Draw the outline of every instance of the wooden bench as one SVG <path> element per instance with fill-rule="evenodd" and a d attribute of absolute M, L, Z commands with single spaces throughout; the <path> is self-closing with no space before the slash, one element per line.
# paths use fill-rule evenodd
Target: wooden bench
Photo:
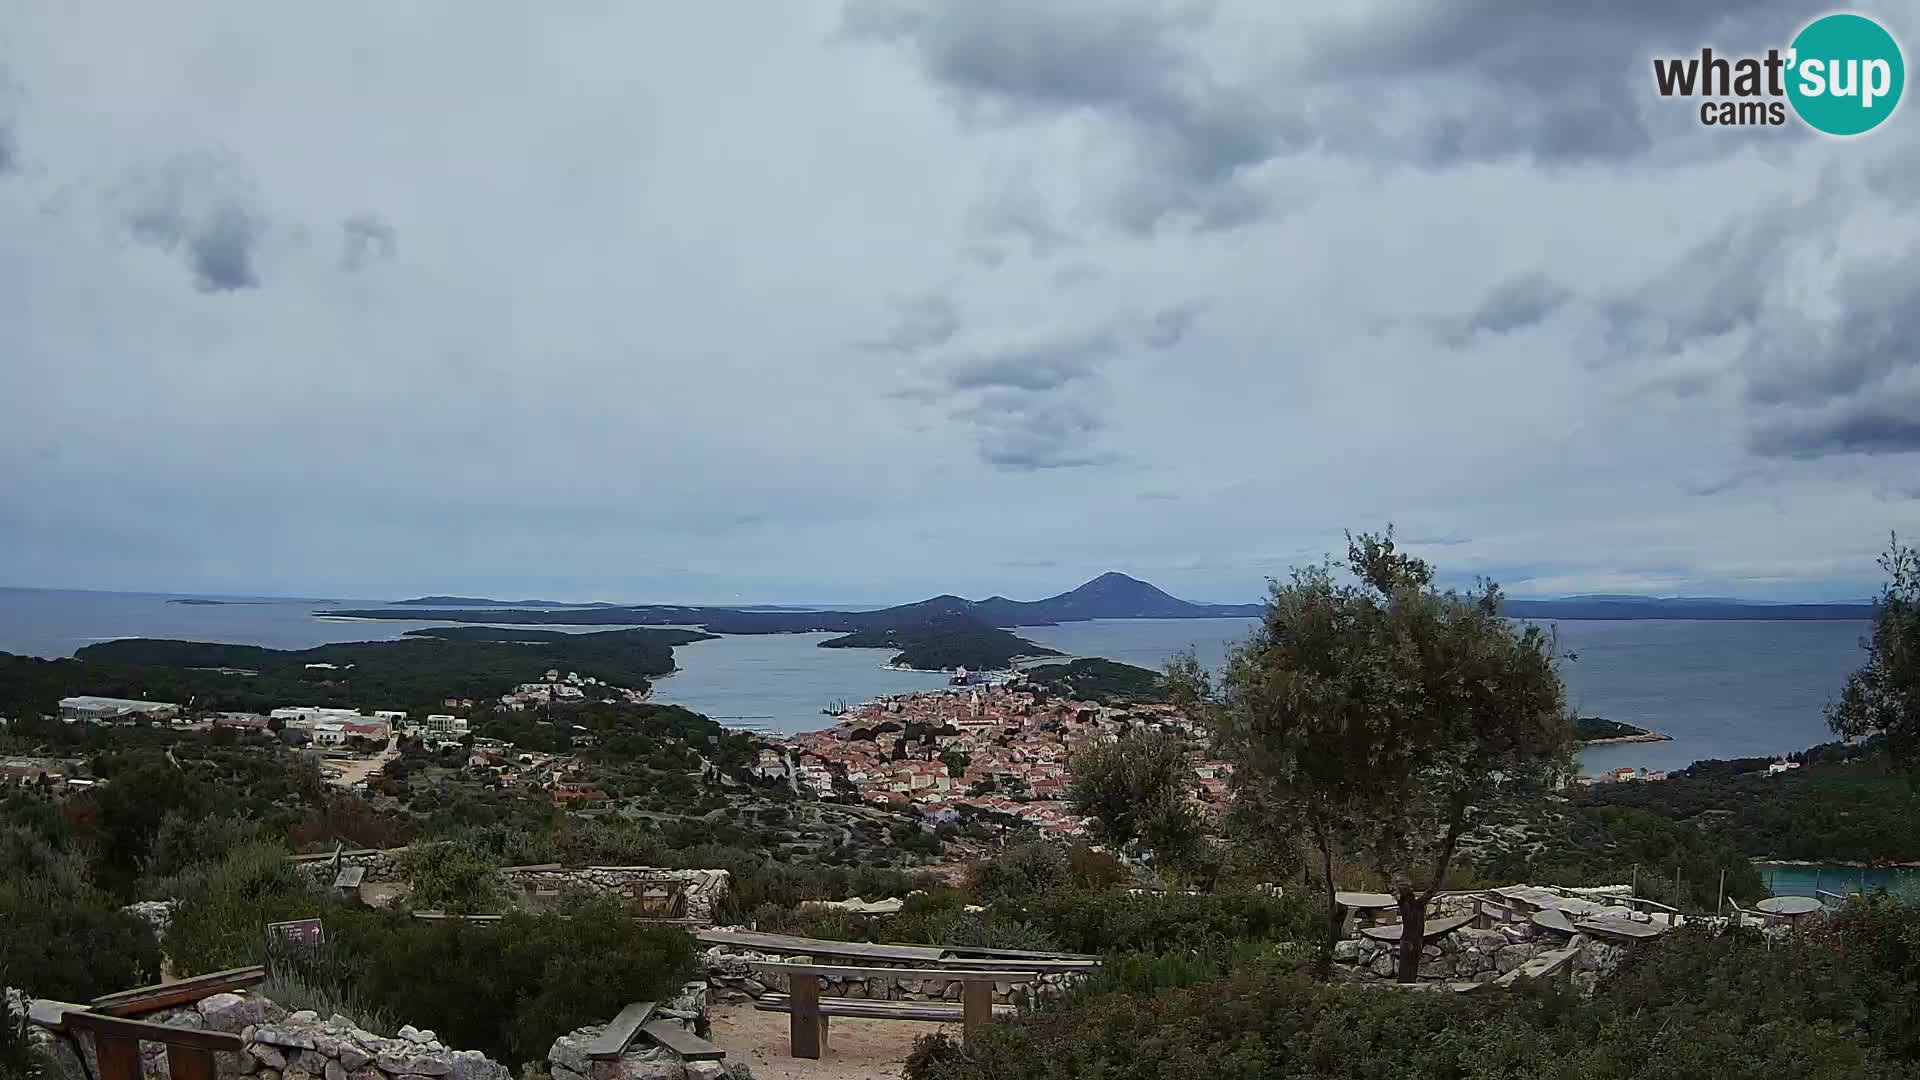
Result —
<path fill-rule="evenodd" d="M 216 1080 L 215 1052 L 242 1052 L 245 1045 L 239 1035 L 152 1023 L 92 1011 L 81 1005 L 37 999 L 29 1008 L 29 1021 L 36 1025 L 71 1035 L 90 1034 L 94 1042 L 99 1080 L 142 1080 L 143 1071 L 140 1041 L 156 1042 L 166 1046 L 169 1074 L 175 1080 Z"/>
<path fill-rule="evenodd" d="M 89 1011 L 120 1017 L 133 1017 L 195 1002 L 212 995 L 251 987 L 265 981 L 266 975 L 265 967 L 256 965 L 205 974 L 174 982 L 137 988 L 105 995 L 93 999 L 88 1007 Z"/>
<path fill-rule="evenodd" d="M 1035 970 L 883 967 L 751 962 L 753 971 L 787 976 L 790 990 L 789 994 L 765 994 L 755 1001 L 755 1009 L 790 1014 L 790 1054 L 797 1058 L 818 1059 L 828 1045 L 829 1018 L 837 1017 L 962 1023 L 964 1032 L 969 1035 L 990 1021 L 997 1010 L 991 998 L 995 982 L 1034 982 L 1042 976 Z M 960 1003 L 822 997 L 823 982 L 828 978 L 962 982 Z M 1011 1013 L 1011 1006 L 999 1006 L 998 1012 Z"/>

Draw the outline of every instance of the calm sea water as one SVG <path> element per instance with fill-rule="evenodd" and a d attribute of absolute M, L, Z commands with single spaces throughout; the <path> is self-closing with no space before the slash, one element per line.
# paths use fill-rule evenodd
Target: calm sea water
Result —
<path fill-rule="evenodd" d="M 1671 736 L 1673 741 L 1591 747 L 1582 754 L 1583 771 L 1594 773 L 1621 766 L 1675 769 L 1701 758 L 1759 756 L 1793 752 L 1832 739 L 1821 711 L 1865 658 L 1857 642 L 1869 630 L 1867 622 L 1644 621 L 1561 621 L 1556 624 L 1562 648 L 1578 656 L 1561 667 L 1572 705 L 1582 714 L 1618 720 Z M 1021 630 L 1029 639 L 1078 656 L 1098 656 L 1158 669 L 1173 652 L 1191 647 L 1204 665 L 1217 666 L 1230 643 L 1244 639 L 1256 620 L 1111 620 Z"/>
<path fill-rule="evenodd" d="M 1860 622 L 1565 621 L 1558 624 L 1562 645 L 1579 656 L 1563 668 L 1573 702 L 1580 711 L 1668 733 L 1674 741 L 1593 748 L 1583 755 L 1587 772 L 1626 765 L 1670 770 L 1704 757 L 1756 756 L 1790 752 L 1830 739 L 1821 711 L 1863 657 L 1857 642 L 1868 627 Z M 170 604 L 171 595 L 0 589 L 0 651 L 51 657 L 68 656 L 87 643 L 131 636 L 234 642 L 294 649 L 341 641 L 393 639 L 410 629 L 439 624 L 417 621 L 338 621 L 314 617 L 318 601 L 280 598 L 213 606 Z M 782 732 L 821 727 L 824 706 L 943 685 L 940 675 L 887 671 L 885 651 L 817 649 L 826 634 L 725 637 L 676 649 L 680 672 L 657 683 L 656 697 L 717 717 L 744 717 Z M 1157 669 L 1177 650 L 1192 647 L 1205 664 L 1218 665 L 1228 645 L 1249 633 L 1253 619 L 1111 620 L 1022 629 L 1024 636 L 1074 656 L 1098 656 Z"/>
<path fill-rule="evenodd" d="M 1920 869 L 1908 867 L 1869 868 L 1762 863 L 1757 868 L 1772 894 L 1782 896 L 1815 896 L 1816 890 L 1843 894 L 1855 891 L 1870 891 L 1883 888 L 1894 894 L 1908 896 L 1920 895 Z"/>

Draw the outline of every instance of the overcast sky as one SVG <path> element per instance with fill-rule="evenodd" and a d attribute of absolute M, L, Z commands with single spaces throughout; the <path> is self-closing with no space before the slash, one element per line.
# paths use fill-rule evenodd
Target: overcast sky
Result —
<path fill-rule="evenodd" d="M 1038 597 L 1117 568 L 1198 600 L 1256 600 L 1267 577 L 1339 547 L 1341 530 L 1385 526 L 1453 574 L 1491 573 L 1516 594 L 1635 592 L 1820 599 L 1868 596 L 1889 530 L 1920 535 L 1920 116 L 1911 102 L 1877 132 L 1848 141 L 1787 129 L 1703 130 L 1693 107 L 1653 96 L 1650 56 L 1784 45 L 1820 9 L 1785 2 L 1501 0 L 1171 3 L 1049 0 L 262 4 L 61 2 L 0 12 L 0 585 L 356 596 L 443 592 L 645 601 L 895 601 L 942 591 Z M 1920 23 L 1908 2 L 1861 4 L 1917 58 Z"/>

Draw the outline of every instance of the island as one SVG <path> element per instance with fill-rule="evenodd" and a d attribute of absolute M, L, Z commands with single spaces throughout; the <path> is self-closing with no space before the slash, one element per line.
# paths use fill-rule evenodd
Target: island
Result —
<path fill-rule="evenodd" d="M 1583 745 L 1592 745 L 1672 741 L 1670 736 L 1627 724 L 1598 717 L 1577 717 L 1575 721 L 1575 739 Z"/>
<path fill-rule="evenodd" d="M 1043 664 L 1029 668 L 1024 672 L 1026 683 L 1038 693 L 1074 700 L 1089 700 L 1108 704 L 1163 703 L 1168 702 L 1168 693 L 1162 675 L 1151 670 L 1100 658 L 1083 658 L 1064 663 Z"/>
<path fill-rule="evenodd" d="M 1007 669 L 1017 659 L 1062 654 L 968 616 L 953 615 L 917 625 L 860 630 L 819 643 L 822 648 L 881 648 L 898 650 L 888 666 L 919 671 L 946 671 L 961 668 L 978 671 Z"/>

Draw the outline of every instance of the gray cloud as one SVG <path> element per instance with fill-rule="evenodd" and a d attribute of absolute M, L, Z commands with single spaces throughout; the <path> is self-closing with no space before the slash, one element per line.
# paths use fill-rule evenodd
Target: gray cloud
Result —
<path fill-rule="evenodd" d="M 1090 378 L 1115 348 L 1115 336 L 1109 328 L 1100 327 L 1047 334 L 974 355 L 953 364 L 943 376 L 947 385 L 955 390 L 1005 389 L 1040 391 L 1057 389 L 1070 383 Z"/>
<path fill-rule="evenodd" d="M 1103 465 L 1117 460 L 1117 454 L 1090 445 L 1108 425 L 1092 408 L 1082 401 L 997 390 L 955 413 L 953 417 L 976 427 L 980 454 L 985 462 L 1004 471 L 1022 472 Z"/>
<path fill-rule="evenodd" d="M 1560 311 L 1573 297 L 1571 290 L 1536 270 L 1511 278 L 1496 286 L 1473 311 L 1458 320 L 1443 320 L 1438 328 L 1441 340 L 1452 347 L 1463 347 L 1480 333 L 1502 335 L 1534 327 Z"/>
<path fill-rule="evenodd" d="M 1171 306 L 1156 313 L 1150 318 L 1144 336 L 1145 342 L 1154 349 L 1171 348 L 1182 341 L 1207 305 L 1202 301 L 1194 300 Z"/>
<path fill-rule="evenodd" d="M 948 343 L 959 331 L 961 324 L 959 313 L 950 299 L 943 295 L 932 293 L 892 302 L 895 318 L 894 325 L 877 338 L 861 343 L 860 347 L 870 351 L 897 353 L 914 353 Z"/>
<path fill-rule="evenodd" d="M 913 52 L 927 78 L 946 92 L 971 121 L 989 124 L 1017 123 L 1081 113 L 1109 122 L 1128 136 L 1135 167 L 1104 207 L 1110 221 L 1140 234 L 1175 216 L 1201 228 L 1229 227 L 1259 216 L 1261 197 L 1238 183 L 1244 171 L 1304 143 L 1307 129 L 1275 96 L 1216 80 L 1191 41 L 1212 22 L 1206 5 L 1161 3 L 1156 0 L 1083 0 L 1038 5 L 1015 0 L 935 3 L 924 0 L 851 0 L 845 10 L 844 26 L 852 36 L 899 44 Z M 1033 235 L 1053 235 L 1053 224 L 1035 227 L 1032 204 L 1016 191 L 1010 218 L 1002 195 L 989 212 Z"/>
<path fill-rule="evenodd" d="M 1078 239 L 1063 228 L 1043 195 L 1030 179 L 1024 178 L 1005 184 L 973 207 L 969 213 L 969 225 L 981 239 L 982 248 L 993 248 L 999 257 L 981 260 L 996 266 L 1006 256 L 997 245 L 1007 241 L 1023 242 L 1029 255 L 1036 258 L 1046 258 L 1077 243 Z"/>
<path fill-rule="evenodd" d="M 389 261 L 395 256 L 397 248 L 397 234 L 393 226 L 376 215 L 365 213 L 348 218 L 342 223 L 343 265 L 348 271 L 357 271 L 375 261 Z"/>
<path fill-rule="evenodd" d="M 1702 393 L 1729 373 L 1739 379 L 1749 448 L 1762 457 L 1816 458 L 1836 455 L 1920 452 L 1920 319 L 1920 236 L 1911 236 L 1898 256 L 1834 244 L 1833 236 L 1848 212 L 1873 212 L 1874 203 L 1860 193 L 1884 187 L 1885 171 L 1866 167 L 1856 181 L 1830 173 L 1811 196 L 1737 218 L 1682 255 L 1644 287 L 1601 303 L 1611 357 L 1617 362 L 1675 356 L 1689 350 L 1722 349 L 1729 358 L 1727 371 L 1693 370 L 1665 374 L 1646 387 L 1683 397 Z M 1832 263 L 1826 297 L 1808 287 L 1804 272 Z M 1896 199 L 1886 209 L 1901 214 Z"/>
<path fill-rule="evenodd" d="M 255 209 L 250 187 L 231 162 L 210 154 L 186 154 L 173 158 L 157 168 L 133 176 L 119 192 L 123 225 L 134 239 L 162 250 L 182 255 L 201 291 L 218 292 L 256 288 L 260 284 L 255 262 L 255 248 L 266 230 L 265 218 Z"/>

